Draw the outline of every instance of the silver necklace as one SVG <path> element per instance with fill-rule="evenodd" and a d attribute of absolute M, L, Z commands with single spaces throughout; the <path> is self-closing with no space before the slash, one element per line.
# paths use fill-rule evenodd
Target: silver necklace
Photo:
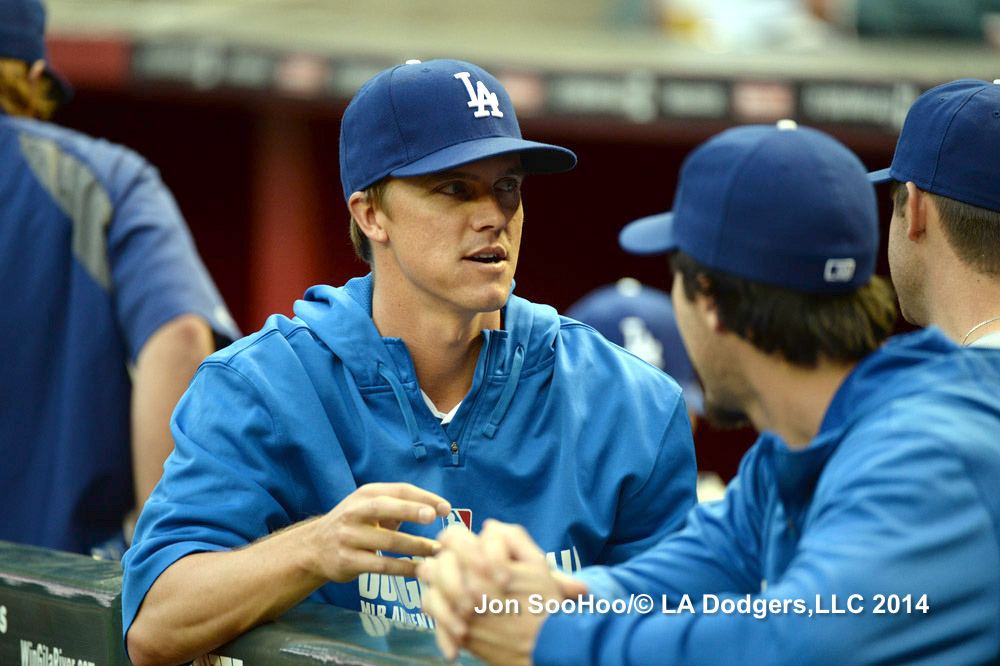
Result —
<path fill-rule="evenodd" d="M 1000 320 L 1000 316 L 997 316 L 986 320 L 976 325 L 970 329 L 963 339 L 961 346 L 965 346 L 966 342 L 971 334 L 983 326 L 990 323 Z"/>

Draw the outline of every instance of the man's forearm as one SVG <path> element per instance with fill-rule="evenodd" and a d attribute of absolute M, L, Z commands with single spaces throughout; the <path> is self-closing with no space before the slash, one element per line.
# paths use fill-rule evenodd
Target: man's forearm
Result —
<path fill-rule="evenodd" d="M 428 525 L 452 511 L 449 503 L 437 495 L 405 483 L 376 483 L 361 486 L 326 514 L 295 524 L 239 550 L 196 553 L 182 558 L 167 568 L 150 587 L 126 636 L 130 659 L 138 666 L 179 663 L 194 658 L 279 615 L 327 582 L 349 582 L 364 572 L 413 577 L 418 559 L 433 555 L 440 547 L 435 540 L 396 531 L 403 522 Z M 383 551 L 411 557 L 384 556 Z"/>
<path fill-rule="evenodd" d="M 207 322 L 197 315 L 185 314 L 172 319 L 154 332 L 144 345 L 137 358 L 133 379 L 132 402 L 132 441 L 133 473 L 136 507 L 140 510 L 159 480 L 163 470 L 163 462 L 173 449 L 174 444 L 169 427 L 170 418 L 179 399 L 186 389 L 200 362 L 214 350 L 211 330 Z"/>
<path fill-rule="evenodd" d="M 127 635 L 128 654 L 136 666 L 163 664 L 172 665 L 193 659 L 238 636 L 250 629 L 279 615 L 302 600 L 327 581 L 314 567 L 307 534 L 316 521 L 309 520 L 241 549 L 229 551 L 195 553 L 178 560 L 160 575 L 149 590 Z"/>

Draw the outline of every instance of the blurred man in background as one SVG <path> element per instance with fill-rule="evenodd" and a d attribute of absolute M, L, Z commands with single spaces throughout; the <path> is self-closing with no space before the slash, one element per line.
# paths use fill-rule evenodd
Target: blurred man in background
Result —
<path fill-rule="evenodd" d="M 46 122 L 69 90 L 45 63 L 44 10 L 38 0 L 5 0 L 0 3 L 0 225 L 0 299 L 4 323 L 0 331 L 0 500 L 0 539 L 114 557 L 126 547 L 135 518 L 160 477 L 164 460 L 174 447 L 167 422 L 199 362 L 216 348 L 216 339 L 228 342 L 240 335 L 199 257 L 178 208 L 153 167 L 129 150 Z"/>
<path fill-rule="evenodd" d="M 936 326 L 961 345 L 1000 348 L 1000 80 L 990 83 L 973 79 L 950 82 L 927 91 L 913 105 L 905 119 L 891 167 L 869 174 L 874 183 L 892 182 L 893 211 L 889 235 L 889 264 L 904 318 L 919 326 Z"/>
<path fill-rule="evenodd" d="M 588 293 L 565 311 L 566 316 L 592 326 L 606 338 L 667 373 L 680 385 L 694 432 L 702 407 L 702 390 L 681 340 L 669 294 L 660 290 L 641 283 L 633 278 L 622 278 L 613 284 L 600 287 Z"/>

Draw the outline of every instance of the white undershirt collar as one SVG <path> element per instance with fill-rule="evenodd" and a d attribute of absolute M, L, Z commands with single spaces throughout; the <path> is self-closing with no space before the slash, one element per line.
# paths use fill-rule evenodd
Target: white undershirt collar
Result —
<path fill-rule="evenodd" d="M 425 403 L 428 407 L 433 415 L 441 421 L 441 425 L 448 425 L 454 417 L 462 403 L 462 400 L 452 408 L 447 414 L 440 411 L 425 392 L 421 388 L 421 394 Z"/>

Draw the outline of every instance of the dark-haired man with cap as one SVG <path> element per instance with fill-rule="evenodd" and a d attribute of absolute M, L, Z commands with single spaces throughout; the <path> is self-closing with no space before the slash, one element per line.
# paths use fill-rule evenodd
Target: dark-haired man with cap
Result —
<path fill-rule="evenodd" d="M 477 66 L 456 60 L 411 61 L 378 74 L 356 93 L 341 124 L 341 176 L 356 248 L 373 272 L 339 287 L 313 286 L 295 306 L 295 319 L 273 316 L 262 330 L 205 361 L 179 405 L 172 424 L 177 447 L 140 519 L 134 544 L 124 561 L 123 609 L 127 648 L 135 664 L 178 663 L 213 648 L 308 597 L 415 625 L 430 626 L 421 611 L 423 586 L 412 577 L 417 559 L 438 550 L 433 538 L 445 524 L 476 531 L 487 517 L 522 521 L 542 546 L 549 565 L 571 572 L 586 564 L 623 562 L 678 526 L 694 500 L 695 467 L 690 427 L 678 386 L 660 371 L 609 343 L 591 329 L 511 294 L 524 219 L 520 189 L 526 174 L 563 172 L 575 165 L 575 156 L 565 148 L 523 140 L 510 99 L 498 80 Z"/>
<path fill-rule="evenodd" d="M 890 168 L 869 174 L 874 183 L 892 182 L 893 213 L 889 233 L 889 261 L 892 278 L 905 319 L 918 326 L 937 326 L 961 345 L 1000 348 L 1000 78 L 992 83 L 966 78 L 935 87 L 918 98 L 907 114 Z"/>
<path fill-rule="evenodd" d="M 0 203 L 0 400 L 0 539 L 118 559 L 126 546 L 137 514 L 155 485 L 173 445 L 169 429 L 169 416 L 202 359 L 240 334 L 202 262 L 180 211 L 155 168 L 131 150 L 47 122 L 69 89 L 46 63 L 44 7 L 38 0 L 0 0 Z"/>
<path fill-rule="evenodd" d="M 635 222 L 622 231 L 621 245 L 639 254 L 671 252 L 675 312 L 682 337 L 704 385 L 706 414 L 717 421 L 750 421 L 761 434 L 721 502 L 693 508 L 683 529 L 621 566 L 587 568 L 571 584 L 550 574 L 527 536 L 514 526 L 489 523 L 479 537 L 450 532 L 442 537 L 443 553 L 421 565 L 420 572 L 431 584 L 424 606 L 437 621 L 441 644 L 448 650 L 461 643 L 494 664 L 847 664 L 987 664 L 1000 659 L 1000 490 L 995 480 L 1000 476 L 1000 353 L 964 351 L 935 328 L 885 341 L 896 317 L 894 299 L 886 282 L 873 274 L 879 244 L 875 196 L 863 165 L 848 149 L 826 134 L 785 121 L 777 127 L 753 126 L 728 130 L 697 147 L 683 163 L 673 212 Z M 519 602 L 520 615 L 458 611 L 463 601 L 483 610 L 489 597 Z M 541 600 L 563 601 L 567 597 L 590 604 L 553 615 Z"/>

